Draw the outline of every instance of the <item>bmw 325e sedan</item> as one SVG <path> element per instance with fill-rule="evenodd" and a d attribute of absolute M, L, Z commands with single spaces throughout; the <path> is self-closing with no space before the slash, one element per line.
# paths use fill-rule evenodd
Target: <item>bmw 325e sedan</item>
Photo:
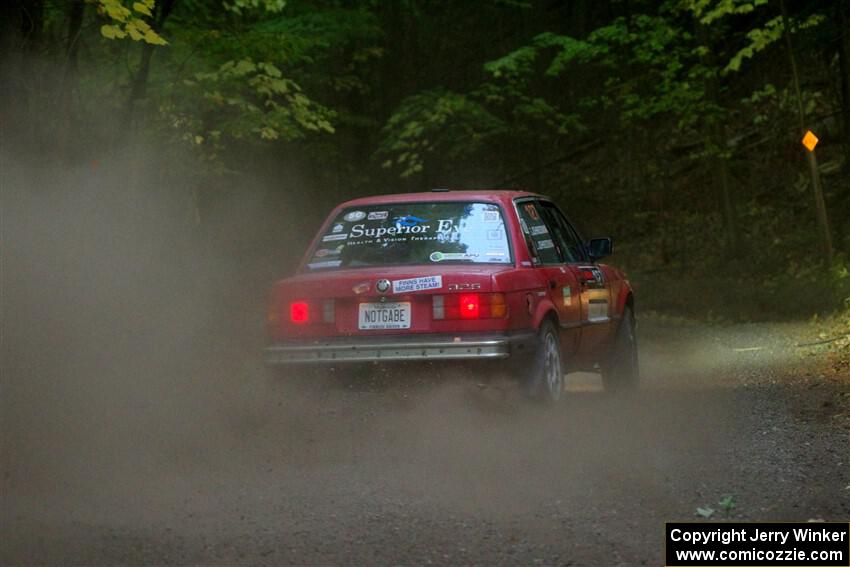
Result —
<path fill-rule="evenodd" d="M 530 396 L 549 401 L 559 401 L 564 389 L 564 373 L 583 370 L 601 372 L 605 389 L 628 389 L 637 386 L 638 374 L 633 291 L 621 270 L 598 262 L 613 251 L 610 237 L 585 240 L 553 201 L 539 194 L 510 190 L 440 191 L 378 196 L 347 201 L 333 210 L 314 239 L 294 276 L 281 280 L 274 285 L 268 313 L 269 344 L 264 353 L 269 366 L 302 365 L 335 368 L 366 363 L 408 361 L 465 361 L 467 365 L 502 358 L 499 368 L 507 368 Z"/>

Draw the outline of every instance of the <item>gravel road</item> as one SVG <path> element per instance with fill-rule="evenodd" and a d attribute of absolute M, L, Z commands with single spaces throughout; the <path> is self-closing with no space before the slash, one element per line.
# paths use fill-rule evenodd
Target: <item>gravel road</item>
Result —
<path fill-rule="evenodd" d="M 328 377 L 313 385 L 295 378 L 268 390 L 255 351 L 212 344 L 186 346 L 196 357 L 143 356 L 121 351 L 93 351 L 81 359 L 49 360 L 20 353 L 6 377 L 0 518 L 0 562 L 4 564 L 433 564 L 662 565 L 664 521 L 694 520 L 696 507 L 714 507 L 716 520 L 727 516 L 717 502 L 731 494 L 736 505 L 727 515 L 744 520 L 847 520 L 850 515 L 848 428 L 850 377 L 831 371 L 819 351 L 792 346 L 806 333 L 804 324 L 705 326 L 645 318 L 640 323 L 643 388 L 627 399 L 602 394 L 596 375 L 569 375 L 570 394 L 562 405 L 547 409 L 524 402 L 511 387 L 480 387 L 468 376 L 396 370 L 357 382 Z M 77 377 L 73 387 L 56 385 L 65 372 Z"/>

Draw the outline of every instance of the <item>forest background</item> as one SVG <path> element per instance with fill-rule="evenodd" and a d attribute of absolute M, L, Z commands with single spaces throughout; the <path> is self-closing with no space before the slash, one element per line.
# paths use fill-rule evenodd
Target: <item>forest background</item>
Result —
<path fill-rule="evenodd" d="M 0 6 L 0 95 L 3 157 L 7 168 L 47 166 L 108 185 L 107 198 L 97 205 L 138 239 L 167 216 L 173 229 L 159 236 L 148 260 L 180 263 L 185 254 L 223 256 L 233 260 L 230 277 L 247 297 L 264 292 L 274 278 L 288 274 L 329 209 L 341 200 L 364 195 L 448 188 L 524 188 L 554 197 L 588 237 L 608 235 L 615 237 L 615 263 L 626 269 L 638 290 L 639 310 L 723 320 L 776 319 L 837 312 L 850 306 L 850 0 L 480 0 L 370 0 L 10 0 Z M 820 139 L 813 154 L 800 141 L 809 129 Z M 32 192 L 52 184 L 33 179 Z"/>

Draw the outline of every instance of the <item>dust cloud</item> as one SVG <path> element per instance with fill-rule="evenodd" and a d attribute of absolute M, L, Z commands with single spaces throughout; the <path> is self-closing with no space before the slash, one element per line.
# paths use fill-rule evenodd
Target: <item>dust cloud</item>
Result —
<path fill-rule="evenodd" d="M 361 380 L 346 380 L 329 375 L 311 380 L 291 375 L 270 383 L 261 361 L 265 297 L 272 280 L 289 270 L 297 254 L 280 228 L 295 226 L 305 210 L 270 200 L 262 187 L 282 181 L 243 182 L 197 225 L 190 190 L 164 168 L 151 146 L 111 151 L 99 160 L 73 165 L 27 157 L 6 145 L 0 154 L 2 225 L 2 492 L 2 563 L 243 563 L 258 554 L 270 562 L 342 562 L 355 541 L 380 542 L 381 554 L 435 532 L 439 541 L 477 521 L 495 527 L 492 535 L 471 538 L 465 552 L 484 554 L 488 537 L 501 542 L 522 523 L 553 523 L 527 540 L 543 542 L 569 524 L 574 533 L 595 534 L 605 522 L 595 510 L 603 505 L 609 522 L 640 523 L 635 508 L 680 516 L 692 507 L 688 474 L 670 475 L 675 468 L 700 477 L 723 477 L 722 448 L 735 426 L 726 417 L 743 403 L 722 390 L 699 394 L 668 387 L 684 376 L 697 385 L 708 360 L 700 338 L 671 352 L 651 345 L 643 352 L 645 392 L 630 398 L 605 396 L 587 375 L 560 407 L 546 408 L 526 402 L 509 383 L 480 388 L 476 375 L 441 367 L 375 369 Z"/>
<path fill-rule="evenodd" d="M 148 147 L 105 152 L 100 157 L 76 165 L 30 158 L 16 151 L 8 138 L 0 156 L 2 200 L 2 362 L 3 478 L 7 485 L 45 495 L 52 490 L 65 495 L 99 491 L 105 486 L 127 484 L 156 472 L 161 456 L 214 433 L 215 411 L 225 402 L 242 407 L 253 383 L 229 381 L 215 370 L 222 360 L 239 360 L 238 352 L 256 358 L 262 337 L 263 301 L 273 274 L 286 272 L 286 252 L 271 252 L 259 263 L 245 243 L 257 244 L 257 227 L 269 227 L 282 211 L 266 211 L 266 196 L 247 180 L 234 193 L 221 195 L 217 210 L 210 210 L 202 226 L 197 224 L 189 185 L 162 171 L 163 161 Z"/>

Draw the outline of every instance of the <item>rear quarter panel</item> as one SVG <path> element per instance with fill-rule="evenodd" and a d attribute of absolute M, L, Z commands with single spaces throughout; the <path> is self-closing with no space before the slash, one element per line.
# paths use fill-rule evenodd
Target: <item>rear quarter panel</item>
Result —
<path fill-rule="evenodd" d="M 545 292 L 546 282 L 541 271 L 530 268 L 520 268 L 507 272 L 502 272 L 493 276 L 493 290 L 505 293 L 510 315 L 509 328 L 513 330 L 524 329 L 537 329 L 545 316 L 550 312 L 557 312 Z"/>

